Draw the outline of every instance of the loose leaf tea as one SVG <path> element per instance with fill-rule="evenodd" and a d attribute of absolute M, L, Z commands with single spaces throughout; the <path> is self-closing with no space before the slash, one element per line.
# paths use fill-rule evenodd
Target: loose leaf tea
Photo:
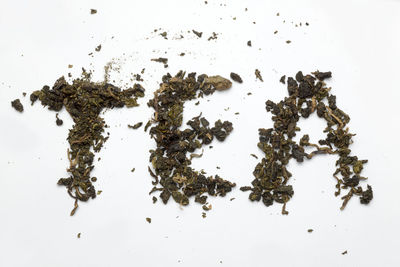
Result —
<path fill-rule="evenodd" d="M 123 90 L 111 84 L 105 82 L 101 83 L 95 83 L 90 81 L 90 74 L 84 72 L 82 78 L 75 79 L 71 84 L 66 81 L 64 77 L 59 78 L 52 87 L 44 86 L 41 90 L 33 92 L 30 97 L 32 104 L 39 99 L 43 106 L 47 106 L 49 110 L 59 112 L 64 106 L 72 118 L 74 123 L 73 127 L 69 131 L 68 140 L 70 147 L 67 152 L 70 165 L 67 170 L 70 176 L 66 178 L 59 179 L 58 184 L 67 187 L 67 192 L 75 201 L 74 209 L 70 212 L 72 217 L 78 206 L 78 201 L 87 201 L 91 198 L 96 198 L 96 191 L 93 183 L 98 179 L 95 177 L 90 177 L 90 173 L 93 169 L 94 152 L 99 152 L 109 137 L 104 136 L 105 120 L 99 116 L 102 110 L 107 109 L 138 106 L 136 98 L 144 96 L 144 89 L 141 85 L 136 84 L 131 88 Z"/>
<path fill-rule="evenodd" d="M 241 187 L 241 191 L 251 191 L 249 197 L 250 201 L 261 201 L 267 206 L 271 206 L 274 202 L 283 203 L 282 214 L 289 214 L 285 209 L 287 203 L 294 194 L 293 188 L 288 183 L 292 175 L 287 169 L 288 162 L 293 159 L 300 163 L 317 155 L 324 154 L 337 155 L 336 168 L 333 176 L 337 182 L 335 196 L 339 196 L 343 190 L 348 190 L 347 194 L 342 197 L 343 203 L 340 209 L 344 209 L 346 205 L 353 195 L 359 196 L 361 204 L 367 204 L 374 198 L 371 186 L 367 185 L 367 189 L 362 189 L 359 182 L 368 179 L 360 175 L 367 160 L 361 160 L 356 156 L 352 156 L 350 148 L 354 134 L 350 133 L 347 125 L 351 118 L 336 105 L 336 96 L 330 93 L 331 88 L 327 87 L 324 80 L 331 77 L 331 72 L 321 72 L 317 71 L 310 75 L 304 75 L 299 71 L 294 78 L 290 77 L 287 80 L 288 97 L 277 103 L 270 100 L 266 101 L 266 110 L 272 113 L 272 119 L 275 127 L 267 129 L 259 129 L 259 140 L 258 147 L 265 153 L 265 157 L 257 165 L 253 173 L 255 178 L 252 182 L 252 186 Z M 296 125 L 300 118 L 307 118 L 314 112 L 328 124 L 325 130 L 326 138 L 318 141 L 318 144 L 311 143 L 307 134 L 303 135 L 298 143 L 293 140 L 300 128 Z M 314 152 L 306 153 L 304 148 L 314 148 Z M 285 75 L 280 81 L 285 83 Z"/>
<path fill-rule="evenodd" d="M 159 191 L 161 199 L 165 205 L 171 197 L 176 202 L 184 206 L 189 205 L 189 197 L 194 197 L 195 201 L 203 205 L 207 204 L 207 194 L 213 196 L 225 196 L 236 184 L 223 179 L 217 175 L 206 177 L 204 172 L 198 172 L 190 167 L 192 158 L 202 156 L 193 152 L 203 146 L 210 144 L 213 140 L 224 141 L 233 129 L 232 122 L 217 120 L 212 127 L 207 119 L 200 115 L 191 119 L 187 124 L 191 128 L 179 129 L 182 125 L 184 105 L 186 101 L 213 94 L 216 91 L 222 91 L 231 88 L 232 82 L 220 76 L 208 76 L 203 74 L 196 77 L 196 73 L 191 73 L 185 77 L 185 72 L 181 71 L 174 78 L 170 74 L 164 75 L 159 89 L 154 94 L 154 98 L 148 102 L 148 106 L 154 109 L 153 127 L 149 131 L 157 146 L 155 150 L 151 150 L 150 161 L 155 172 L 149 166 L 149 173 L 154 178 L 153 187 L 149 194 Z"/>

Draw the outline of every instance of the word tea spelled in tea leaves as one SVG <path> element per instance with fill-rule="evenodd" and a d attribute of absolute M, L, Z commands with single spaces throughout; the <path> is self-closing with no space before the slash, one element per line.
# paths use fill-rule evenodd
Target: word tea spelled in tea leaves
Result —
<path fill-rule="evenodd" d="M 32 104 L 39 99 L 43 105 L 48 107 L 49 110 L 60 111 L 64 106 L 72 118 L 74 123 L 73 127 L 69 131 L 68 140 L 70 147 L 67 152 L 70 165 L 67 170 L 70 176 L 66 178 L 59 179 L 58 184 L 67 187 L 68 194 L 75 199 L 74 209 L 70 212 L 72 217 L 78 206 L 78 201 L 85 201 L 96 197 L 96 191 L 93 183 L 98 179 L 95 177 L 90 177 L 90 173 L 94 167 L 93 163 L 94 155 L 92 151 L 96 152 L 100 151 L 104 143 L 109 138 L 104 136 L 104 129 L 106 126 L 104 119 L 100 117 L 100 112 L 106 108 L 110 109 L 114 108 L 131 107 L 138 106 L 136 98 L 144 96 L 144 88 L 136 83 L 132 88 L 121 91 L 121 89 L 109 83 L 94 83 L 90 81 L 90 74 L 85 72 L 81 79 L 76 79 L 70 84 L 62 77 L 57 80 L 51 89 L 49 86 L 44 86 L 42 90 L 33 92 L 30 97 Z"/>
<path fill-rule="evenodd" d="M 150 130 L 150 134 L 157 144 L 157 148 L 151 151 L 150 159 L 154 172 L 149 167 L 149 172 L 154 179 L 153 183 L 154 187 L 150 192 L 161 191 L 160 198 L 166 204 L 171 196 L 178 203 L 184 206 L 189 204 L 189 198 L 195 196 L 195 202 L 205 205 L 207 201 L 207 194 L 213 196 L 224 196 L 231 191 L 235 184 L 223 179 L 217 175 L 206 177 L 204 172 L 200 173 L 190 167 L 192 158 L 202 156 L 192 153 L 203 146 L 211 143 L 214 138 L 223 142 L 233 129 L 231 122 L 217 120 L 213 127 L 201 114 L 187 122 L 190 127 L 183 130 L 179 129 L 182 124 L 184 105 L 185 101 L 192 100 L 205 95 L 210 95 L 217 91 L 227 90 L 233 85 L 230 81 L 220 76 L 209 77 L 203 74 L 196 78 L 196 74 L 192 73 L 185 77 L 185 73 L 181 71 L 174 77 L 169 74 L 163 76 L 160 88 L 154 93 L 154 98 L 147 104 L 155 110 L 153 121 L 155 125 Z"/>
<path fill-rule="evenodd" d="M 354 134 L 350 133 L 347 125 L 350 120 L 349 116 L 336 106 L 336 95 L 330 94 L 330 88 L 326 87 L 324 80 L 331 77 L 331 72 L 316 72 L 311 75 L 303 76 L 302 72 L 298 72 L 295 78 L 289 77 L 287 81 L 288 97 L 278 103 L 267 100 L 265 109 L 273 114 L 272 119 L 275 127 L 268 129 L 259 129 L 259 141 L 258 146 L 266 155 L 255 168 L 253 174 L 255 178 L 252 182 L 252 186 L 241 187 L 241 191 L 251 191 L 249 197 L 250 201 L 261 201 L 267 206 L 271 206 L 274 202 L 283 203 L 282 214 L 289 214 L 285 209 L 287 203 L 294 193 L 292 186 L 288 184 L 291 174 L 286 167 L 292 158 L 301 163 L 306 159 L 310 159 L 319 154 L 331 154 L 336 155 L 340 158 L 336 161 L 336 170 L 333 175 L 337 182 L 335 196 L 341 195 L 341 190 L 348 190 L 347 194 L 342 197 L 343 201 L 341 209 L 344 209 L 347 203 L 353 195 L 359 196 L 361 204 L 368 204 L 373 197 L 372 187 L 367 184 L 367 189 L 362 189 L 359 183 L 367 178 L 361 176 L 363 166 L 368 160 L 359 160 L 357 156 L 352 156 L 349 148 Z M 324 131 L 327 135 L 325 139 L 319 140 L 318 144 L 311 143 L 307 134 L 302 136 L 298 144 L 293 139 L 300 128 L 296 126 L 301 117 L 307 118 L 314 112 L 328 124 Z M 316 149 L 310 153 L 305 152 L 306 147 Z M 283 75 L 281 82 L 285 83 Z"/>

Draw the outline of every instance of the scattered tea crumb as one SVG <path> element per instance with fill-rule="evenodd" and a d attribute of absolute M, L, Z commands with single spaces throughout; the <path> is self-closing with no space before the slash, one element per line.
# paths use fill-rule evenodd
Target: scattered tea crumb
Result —
<path fill-rule="evenodd" d="M 185 56 L 185 53 L 183 52 L 179 54 L 181 55 L 179 56 Z"/>
<path fill-rule="evenodd" d="M 206 1 L 203 2 L 206 4 L 208 4 L 208 2 Z"/>
<path fill-rule="evenodd" d="M 280 13 L 277 13 L 276 16 L 280 16 Z"/>
<path fill-rule="evenodd" d="M 159 34 L 165 39 L 169 39 L 167 37 L 167 32 L 163 32 Z"/>
<path fill-rule="evenodd" d="M 157 202 L 158 199 L 154 196 L 152 198 L 153 204 Z"/>
<path fill-rule="evenodd" d="M 286 76 L 287 75 L 283 75 L 280 79 L 280 82 L 283 84 L 285 84 Z"/>
<path fill-rule="evenodd" d="M 98 45 L 95 49 L 96 52 L 100 52 L 100 51 L 102 47 L 101 43 L 100 45 Z"/>
<path fill-rule="evenodd" d="M 307 22 L 304 24 L 307 26 L 309 26 L 309 23 Z"/>
<path fill-rule="evenodd" d="M 97 193 L 97 195 L 100 195 L 103 191 L 102 190 L 98 190 Z"/>
<path fill-rule="evenodd" d="M 194 104 L 196 105 L 199 105 L 200 101 L 198 101 Z"/>
<path fill-rule="evenodd" d="M 250 154 L 251 156 L 257 159 L 259 158 L 254 154 Z"/>
<path fill-rule="evenodd" d="M 348 253 L 346 249 L 343 253 L 342 251 L 342 255 L 344 255 Z"/>
<path fill-rule="evenodd" d="M 218 38 L 217 34 L 214 32 L 212 34 L 208 39 L 208 41 L 213 40 Z"/>
<path fill-rule="evenodd" d="M 195 30 L 192 30 L 192 32 L 200 38 L 202 37 L 203 32 L 199 32 Z"/>
<path fill-rule="evenodd" d="M 247 44 L 250 48 L 252 45 L 252 43 L 250 39 L 247 43 Z"/>
<path fill-rule="evenodd" d="M 19 99 L 15 99 L 15 100 L 11 102 L 11 106 L 16 110 L 19 112 L 23 112 L 24 109 L 22 104 Z"/>
<path fill-rule="evenodd" d="M 206 218 L 206 213 L 204 212 L 202 212 L 202 217 L 205 218 Z"/>
<path fill-rule="evenodd" d="M 63 120 L 59 119 L 58 114 L 57 112 L 56 114 L 56 125 L 59 126 L 63 125 Z"/>
<path fill-rule="evenodd" d="M 145 70 L 145 69 L 144 67 L 141 71 L 141 74 L 144 74 Z"/>
<path fill-rule="evenodd" d="M 90 9 L 90 14 L 92 14 L 92 15 L 97 13 L 97 10 L 95 9 Z"/>
<path fill-rule="evenodd" d="M 277 34 L 279 32 L 276 30 L 275 29 L 274 34 Z"/>
<path fill-rule="evenodd" d="M 135 170 L 135 168 L 132 168 L 131 172 L 133 173 Z"/>
<path fill-rule="evenodd" d="M 218 169 L 220 169 L 220 167 L 218 166 L 215 167 Z"/>
<path fill-rule="evenodd" d="M 160 62 L 158 63 L 163 63 L 165 68 L 169 67 L 168 66 L 168 58 L 164 58 L 161 57 L 157 58 L 151 59 L 151 61 Z"/>
<path fill-rule="evenodd" d="M 292 42 L 289 40 L 287 40 L 286 43 L 289 44 Z"/>
<path fill-rule="evenodd" d="M 77 238 L 80 238 L 81 237 L 81 233 L 78 233 L 77 236 Z"/>
<path fill-rule="evenodd" d="M 212 209 L 212 205 L 211 204 L 207 205 L 209 206 L 205 205 L 202 206 L 203 210 L 208 211 Z"/>
<path fill-rule="evenodd" d="M 248 92 L 247 95 L 249 95 L 249 96 L 253 94 L 250 92 Z"/>
<path fill-rule="evenodd" d="M 147 216 L 146 221 L 149 223 L 153 222 L 152 221 L 152 219 L 148 217 Z"/>
<path fill-rule="evenodd" d="M 236 199 L 234 197 L 229 200 L 232 201 Z"/>
<path fill-rule="evenodd" d="M 238 74 L 231 72 L 230 74 L 230 78 L 234 81 L 239 82 L 237 83 L 241 83 L 243 82 L 242 78 Z"/>
<path fill-rule="evenodd" d="M 137 123 L 132 126 L 133 125 L 128 125 L 128 127 L 132 129 L 136 129 L 140 128 L 143 124 L 143 122 L 139 122 Z"/>
<path fill-rule="evenodd" d="M 308 229 L 308 231 L 307 229 L 308 233 L 312 233 L 313 231 L 313 229 Z"/>
<path fill-rule="evenodd" d="M 262 83 L 263 81 L 263 77 L 262 79 L 261 73 L 257 68 L 255 71 L 256 78 L 260 80 Z"/>
<path fill-rule="evenodd" d="M 241 114 L 238 112 L 233 113 L 236 115 L 237 115 Z"/>
<path fill-rule="evenodd" d="M 26 92 L 24 92 L 22 94 L 24 98 L 26 96 Z"/>
<path fill-rule="evenodd" d="M 73 68 L 73 66 L 74 65 L 70 64 L 69 63 L 68 68 Z"/>

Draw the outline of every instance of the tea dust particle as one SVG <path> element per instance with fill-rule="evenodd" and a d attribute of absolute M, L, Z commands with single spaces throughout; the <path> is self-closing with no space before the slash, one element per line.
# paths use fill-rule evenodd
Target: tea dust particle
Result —
<path fill-rule="evenodd" d="M 100 51 L 102 47 L 101 43 L 100 45 L 98 45 L 95 49 L 96 52 L 100 52 Z"/>
<path fill-rule="evenodd" d="M 147 216 L 146 221 L 150 224 L 152 221 L 152 219 L 148 217 Z"/>
<path fill-rule="evenodd" d="M 77 238 L 80 238 L 81 237 L 81 233 L 78 233 L 77 236 Z"/>
<path fill-rule="evenodd" d="M 90 14 L 93 15 L 97 13 L 97 10 L 95 9 L 90 9 Z"/>
<path fill-rule="evenodd" d="M 311 233 L 315 230 L 311 229 L 308 229 L 307 232 L 309 233 Z"/>
<path fill-rule="evenodd" d="M 286 43 L 289 44 L 292 42 L 289 40 L 287 40 Z"/>
<path fill-rule="evenodd" d="M 343 253 L 342 251 L 342 255 L 344 255 L 348 254 L 347 250 L 346 249 Z"/>

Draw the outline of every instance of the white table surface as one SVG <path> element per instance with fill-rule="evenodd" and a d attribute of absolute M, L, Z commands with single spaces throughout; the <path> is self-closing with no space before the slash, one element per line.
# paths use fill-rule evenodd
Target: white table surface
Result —
<path fill-rule="evenodd" d="M 400 2 L 395 0 L 367 1 L 247 1 L 209 0 L 207 5 L 201 0 L 145 1 L 22 1 L 0 0 L 0 266 L 313 266 L 400 266 L 399 149 L 399 120 Z M 350 130 L 357 134 L 351 147 L 355 155 L 370 160 L 363 171 L 374 191 L 374 199 L 368 206 L 361 205 L 357 198 L 352 199 L 344 211 L 340 211 L 341 199 L 334 197 L 335 182 L 331 175 L 334 171 L 335 157 L 321 156 L 301 164 L 291 162 L 289 168 L 295 193 L 287 207 L 290 213 L 287 217 L 280 214 L 281 205 L 276 204 L 267 208 L 261 203 L 251 203 L 238 187 L 251 183 L 252 172 L 257 162 L 250 154 L 262 155 L 257 146 L 259 128 L 271 127 L 271 121 L 264 104 L 267 99 L 278 101 L 288 93 L 278 79 L 283 75 L 295 75 L 298 70 L 308 73 L 317 70 L 334 72 L 329 83 L 340 107 L 351 116 Z M 153 204 L 149 195 L 152 180 L 147 171 L 149 152 L 156 145 L 142 129 L 132 130 L 125 125 L 147 120 L 153 112 L 146 105 L 166 71 L 175 73 L 181 69 L 191 72 L 228 76 L 231 71 L 239 73 L 245 82 L 241 85 L 235 83 L 231 90 L 204 98 L 198 107 L 193 101 L 186 104 L 185 120 L 202 112 L 211 122 L 220 119 L 233 121 L 234 130 L 224 143 L 213 142 L 214 149 L 205 148 L 204 157 L 193 161 L 193 166 L 210 174 L 218 174 L 239 184 L 226 198 L 210 198 L 213 208 L 203 220 L 201 206 L 194 202 L 182 210 L 175 202 Z M 148 91 L 139 108 L 109 110 L 103 115 L 109 126 L 110 138 L 97 157 L 101 157 L 92 174 L 98 177 L 96 188 L 104 191 L 99 197 L 81 205 L 74 217 L 68 215 L 74 203 L 63 188 L 56 185 L 58 178 L 66 176 L 68 142 L 66 138 L 72 122 L 65 110 L 59 113 L 65 124 L 59 128 L 55 123 L 55 113 L 44 108 L 38 103 L 31 107 L 28 94 L 70 72 L 77 78 L 82 67 L 95 71 L 92 79 L 100 81 L 104 73 L 104 65 L 112 60 L 121 70 L 110 73 L 116 85 L 125 86 L 135 74 L 145 68 L 143 87 Z M 307 120 L 301 120 L 299 126 L 315 140 L 323 137 L 324 121 L 313 116 Z M 10 101 L 19 97 L 26 108 L 22 115 L 11 108 Z M 162 56 L 169 58 L 169 69 L 149 59 Z M 261 71 L 265 82 L 256 81 L 254 74 L 256 67 Z M 160 28 L 168 33 L 168 41 L 152 31 Z M 186 31 L 193 29 L 204 33 L 201 39 Z M 206 41 L 213 31 L 218 33 L 218 40 Z M 90 15 L 90 8 L 98 9 L 98 14 Z M 99 53 L 93 51 L 100 43 L 103 47 Z M 146 222 L 145 217 L 152 217 L 152 224 Z M 252 47 L 246 46 L 247 40 L 252 40 Z M 181 34 L 185 37 L 180 40 L 175 39 Z"/>

